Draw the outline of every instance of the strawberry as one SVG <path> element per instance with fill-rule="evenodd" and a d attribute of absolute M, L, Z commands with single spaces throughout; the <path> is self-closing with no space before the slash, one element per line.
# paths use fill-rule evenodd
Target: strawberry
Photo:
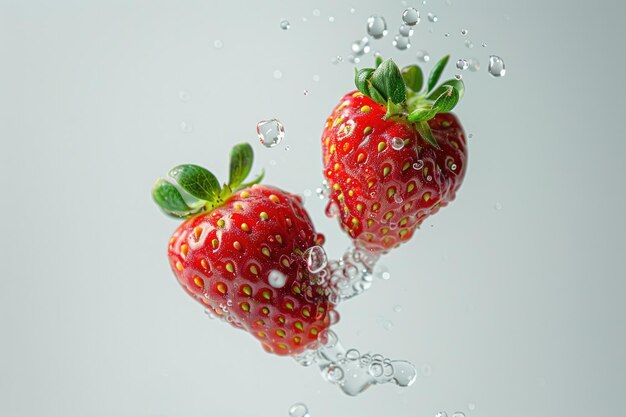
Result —
<path fill-rule="evenodd" d="M 328 118 L 322 135 L 324 174 L 330 187 L 330 198 L 327 214 L 338 214 L 341 225 L 359 247 L 382 254 L 410 239 L 415 231 L 426 218 L 454 199 L 465 175 L 467 160 L 465 133 L 457 117 L 450 113 L 464 92 L 463 81 L 453 79 L 435 87 L 449 57 L 445 56 L 433 69 L 423 92 L 423 74 L 419 66 L 413 65 L 400 70 L 392 60 L 378 60 L 376 69 L 368 68 L 357 71 L 355 79 L 358 90 L 346 94 Z"/>
<path fill-rule="evenodd" d="M 317 341 L 317 334 L 329 326 L 332 304 L 328 301 L 329 289 L 317 284 L 303 256 L 308 248 L 323 244 L 323 236 L 316 233 L 310 218 L 303 206 L 301 198 L 276 188 L 257 184 L 263 175 L 248 184 L 241 184 L 249 174 L 253 158 L 252 148 L 246 143 L 234 147 L 231 153 L 230 182 L 221 187 L 211 172 L 196 165 L 180 165 L 169 171 L 169 179 L 159 179 L 153 189 L 153 199 L 167 213 L 185 220 L 170 238 L 168 250 L 169 263 L 180 284 L 187 293 L 202 304 L 212 315 L 221 317 L 235 327 L 246 330 L 259 340 L 267 351 L 280 355 L 292 355 L 300 353 Z"/>

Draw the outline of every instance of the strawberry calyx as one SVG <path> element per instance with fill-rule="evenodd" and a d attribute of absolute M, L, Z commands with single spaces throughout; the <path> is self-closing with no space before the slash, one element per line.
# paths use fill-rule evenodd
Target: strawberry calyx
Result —
<path fill-rule="evenodd" d="M 355 84 L 359 91 L 376 102 L 386 107 L 385 119 L 395 119 L 412 124 L 424 139 L 436 148 L 440 148 L 427 122 L 438 114 L 450 112 L 457 104 L 463 95 L 465 90 L 464 84 L 461 80 L 450 79 L 436 86 L 449 60 L 448 54 L 436 63 L 430 72 L 425 86 L 423 70 L 417 65 L 410 65 L 400 69 L 391 59 L 383 60 L 377 56 L 376 68 L 364 68 L 360 70 L 355 70 Z"/>
<path fill-rule="evenodd" d="M 208 170 L 200 166 L 192 164 L 179 165 L 171 169 L 166 178 L 159 178 L 155 183 L 152 190 L 153 201 L 167 214 L 177 218 L 188 218 L 204 211 L 210 211 L 224 204 L 227 199 L 234 193 L 261 182 L 264 176 L 264 170 L 252 181 L 243 183 L 250 173 L 254 158 L 252 147 L 247 143 L 243 143 L 233 146 L 230 155 L 230 164 L 229 181 L 221 186 L 216 177 Z"/>

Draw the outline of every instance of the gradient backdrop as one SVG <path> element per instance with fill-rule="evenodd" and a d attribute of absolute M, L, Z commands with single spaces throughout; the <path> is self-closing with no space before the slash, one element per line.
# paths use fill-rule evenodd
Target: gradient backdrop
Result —
<path fill-rule="evenodd" d="M 423 12 L 409 51 L 399 52 L 390 45 L 407 2 L 357 1 L 35 1 L 1 0 L 0 5 L 0 138 L 1 144 L 0 415 L 9 417 L 44 416 L 81 417 L 287 417 L 291 404 L 305 402 L 312 417 L 376 416 L 433 417 L 438 410 L 463 411 L 467 417 L 616 416 L 623 412 L 626 367 L 624 243 L 625 226 L 623 101 L 625 61 L 623 27 L 624 6 L 616 0 L 582 4 L 561 1 L 432 0 L 408 3 Z M 413 387 L 380 386 L 352 399 L 321 379 L 317 371 L 265 353 L 250 336 L 209 319 L 178 286 L 164 256 L 167 240 L 178 223 L 161 215 L 148 194 L 154 179 L 183 161 L 204 164 L 223 178 L 227 175 L 227 151 L 233 143 L 252 140 L 258 157 L 254 172 L 265 166 L 267 182 L 302 194 L 318 228 L 327 235 L 327 252 L 336 259 L 349 244 L 314 192 L 322 180 L 320 134 L 326 116 L 342 94 L 352 88 L 353 64 L 347 63 L 351 42 L 364 36 L 366 18 L 374 13 L 386 16 L 390 34 L 372 47 L 402 64 L 415 63 L 417 50 L 426 49 L 435 60 L 449 51 L 453 58 L 479 58 L 482 71 L 464 74 L 468 93 L 457 111 L 471 135 L 468 175 L 456 201 L 426 223 L 413 240 L 382 260 L 392 273 L 390 281 L 377 280 L 369 292 L 340 306 L 342 321 L 336 328 L 344 345 L 413 361 L 420 373 Z M 286 124 L 284 145 L 266 150 L 256 141 L 256 121 L 277 117 Z M 507 64 L 507 76 L 496 80 L 485 72 L 488 54 L 500 55 Z M 279 29 L 282 17 L 292 22 L 289 31 Z M 439 15 L 437 24 L 425 19 L 429 10 Z M 338 55 L 345 57 L 341 64 L 330 63 Z"/>

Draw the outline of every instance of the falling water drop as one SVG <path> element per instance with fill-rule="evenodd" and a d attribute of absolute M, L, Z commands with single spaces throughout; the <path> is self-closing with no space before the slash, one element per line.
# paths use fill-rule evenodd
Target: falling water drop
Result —
<path fill-rule="evenodd" d="M 469 65 L 468 61 L 464 59 L 459 59 L 456 63 L 456 68 L 460 70 L 464 70 L 468 69 Z"/>
<path fill-rule="evenodd" d="M 287 20 L 284 19 L 280 21 L 280 26 L 282 30 L 288 30 L 290 27 L 290 22 Z"/>
<path fill-rule="evenodd" d="M 434 14 L 432 13 L 428 13 L 427 16 L 429 21 L 433 23 L 434 23 L 438 21 L 438 17 Z"/>
<path fill-rule="evenodd" d="M 275 119 L 271 119 L 269 120 L 265 120 L 257 123 L 257 134 L 262 145 L 268 148 L 274 147 L 280 144 L 280 143 L 284 137 L 284 126 L 279 120 Z"/>
<path fill-rule="evenodd" d="M 403 139 L 398 137 L 394 137 L 392 140 L 392 148 L 396 150 L 401 150 L 404 146 L 404 141 Z"/>
<path fill-rule="evenodd" d="M 489 59 L 488 68 L 488 72 L 494 77 L 501 77 L 505 75 L 506 71 L 504 62 L 499 56 L 491 55 Z"/>
<path fill-rule="evenodd" d="M 268 276 L 268 281 L 270 285 L 274 288 L 282 288 L 286 284 L 286 280 L 287 280 L 286 276 L 279 271 L 275 270 L 271 270 Z"/>
<path fill-rule="evenodd" d="M 321 246 L 314 246 L 309 248 L 305 251 L 303 256 L 307 263 L 307 267 L 310 273 L 315 273 L 319 272 L 327 266 L 328 260 L 326 254 L 324 250 Z"/>
<path fill-rule="evenodd" d="M 427 51 L 423 50 L 418 50 L 416 56 L 418 61 L 426 63 L 427 62 L 429 62 L 430 58 L 429 54 Z"/>
<path fill-rule="evenodd" d="M 379 39 L 383 37 L 387 34 L 387 24 L 385 20 L 382 16 L 373 15 L 368 18 L 367 23 L 367 33 L 375 39 Z"/>
<path fill-rule="evenodd" d="M 420 22 L 420 15 L 419 11 L 414 8 L 408 8 L 403 12 L 402 17 L 402 19 L 404 23 L 410 26 L 414 26 Z"/>
<path fill-rule="evenodd" d="M 306 405 L 302 403 L 297 403 L 293 405 L 292 405 L 289 410 L 289 416 L 292 417 L 310 417 L 310 415 L 308 409 Z"/>
<path fill-rule="evenodd" d="M 392 43 L 398 50 L 405 50 L 409 48 L 410 48 L 410 38 L 409 38 L 399 34 L 394 37 L 394 39 Z"/>

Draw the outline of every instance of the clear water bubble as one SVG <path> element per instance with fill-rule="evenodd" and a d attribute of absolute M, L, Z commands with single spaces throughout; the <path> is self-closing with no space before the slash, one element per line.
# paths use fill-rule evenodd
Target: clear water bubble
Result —
<path fill-rule="evenodd" d="M 213 44 L 215 49 L 222 49 L 224 45 L 222 40 L 215 40 Z"/>
<path fill-rule="evenodd" d="M 392 330 L 394 326 L 394 323 L 390 320 L 383 320 L 383 328 L 388 331 Z"/>
<path fill-rule="evenodd" d="M 414 31 L 412 27 L 404 24 L 399 27 L 399 34 L 406 37 L 409 37 L 413 35 Z"/>
<path fill-rule="evenodd" d="M 328 349 L 335 348 L 338 342 L 338 337 L 332 330 L 326 329 L 319 333 L 317 339 L 320 344 L 324 347 Z"/>
<path fill-rule="evenodd" d="M 424 166 L 424 161 L 420 159 L 415 163 L 411 166 L 416 170 L 421 170 Z"/>
<path fill-rule="evenodd" d="M 377 266 L 374 272 L 375 277 L 376 277 L 383 280 L 388 280 L 392 277 L 387 266 L 382 265 L 378 265 L 380 266 Z"/>
<path fill-rule="evenodd" d="M 403 199 L 399 192 L 394 195 L 394 201 L 399 204 L 403 202 Z M 395 223 L 391 225 L 393 226 L 397 225 Z"/>
<path fill-rule="evenodd" d="M 287 278 L 284 274 L 279 271 L 275 270 L 271 270 L 268 276 L 268 282 L 270 286 L 277 289 L 282 288 L 286 285 Z"/>
<path fill-rule="evenodd" d="M 469 404 L 468 402 L 468 409 L 471 411 L 475 410 L 476 406 L 474 403 L 470 402 Z"/>
<path fill-rule="evenodd" d="M 437 22 L 438 21 L 438 17 L 434 14 L 431 12 L 430 11 L 427 15 L 428 20 L 433 23 Z"/>
<path fill-rule="evenodd" d="M 280 21 L 280 26 L 282 30 L 288 30 L 290 27 L 291 26 L 289 21 L 285 19 L 284 19 Z"/>
<path fill-rule="evenodd" d="M 370 52 L 369 38 L 367 37 L 363 37 L 362 39 L 354 41 L 352 44 L 351 49 L 355 56 L 359 56 Z"/>
<path fill-rule="evenodd" d="M 306 89 L 303 90 L 303 95 L 306 96 L 307 96 L 311 93 Z"/>
<path fill-rule="evenodd" d="M 284 151 L 289 151 L 290 150 L 290 146 L 288 145 L 287 146 L 286 145 L 284 149 L 286 150 Z"/>
<path fill-rule="evenodd" d="M 329 22 L 332 23 L 335 21 L 335 17 L 333 16 L 329 16 L 328 19 Z"/>
<path fill-rule="evenodd" d="M 342 367 L 333 363 L 326 368 L 326 377 L 330 383 L 339 383 L 344 380 L 345 374 Z"/>
<path fill-rule="evenodd" d="M 372 376 L 376 378 L 380 377 L 383 375 L 384 371 L 382 363 L 378 362 L 373 362 L 369 365 L 368 369 L 368 373 Z"/>
<path fill-rule="evenodd" d="M 497 201 L 494 205 L 494 209 L 498 211 L 502 210 L 503 206 L 502 203 L 498 202 Z"/>
<path fill-rule="evenodd" d="M 184 90 L 180 90 L 178 94 L 179 99 L 183 102 L 189 102 L 191 98 L 191 97 L 190 93 Z"/>
<path fill-rule="evenodd" d="M 444 411 L 440 411 L 435 414 L 435 417 L 448 417 L 448 414 Z"/>
<path fill-rule="evenodd" d="M 387 23 L 383 16 L 373 15 L 367 19 L 367 32 L 371 37 L 375 39 L 379 39 L 387 35 Z"/>
<path fill-rule="evenodd" d="M 392 140 L 392 148 L 396 150 L 401 150 L 404 146 L 404 141 L 403 139 L 398 137 L 394 137 Z"/>
<path fill-rule="evenodd" d="M 329 202 L 329 203 L 326 207 L 325 212 L 326 216 L 330 218 L 333 218 L 339 215 L 340 211 L 338 205 L 333 202 Z"/>
<path fill-rule="evenodd" d="M 349 62 L 356 64 L 360 63 L 360 58 L 358 56 L 350 55 L 348 57 Z"/>
<path fill-rule="evenodd" d="M 432 182 L 432 178 L 433 179 L 431 175 L 428 175 L 426 179 L 426 180 L 430 182 L 431 180 Z"/>
<path fill-rule="evenodd" d="M 424 50 L 418 50 L 416 56 L 418 61 L 423 62 L 425 63 L 430 61 L 430 57 L 428 52 Z"/>
<path fill-rule="evenodd" d="M 277 164 L 276 160 L 272 159 L 269 162 L 270 165 L 272 166 L 276 166 Z"/>
<path fill-rule="evenodd" d="M 270 119 L 268 120 L 264 120 L 257 123 L 257 134 L 261 144 L 267 148 L 271 148 L 276 146 L 280 144 L 284 137 L 285 130 L 283 124 L 277 119 Z"/>
<path fill-rule="evenodd" d="M 315 17 L 319 17 L 321 15 L 321 11 L 318 9 L 314 9 L 312 12 L 313 16 Z"/>
<path fill-rule="evenodd" d="M 466 47 L 470 49 L 474 47 L 474 45 L 472 41 L 468 39 L 467 41 L 466 39 L 464 43 Z"/>
<path fill-rule="evenodd" d="M 504 61 L 499 57 L 495 55 L 491 55 L 489 59 L 488 68 L 488 72 L 494 77 L 501 77 L 505 75 L 506 71 Z"/>
<path fill-rule="evenodd" d="M 450 35 L 450 33 L 446 32 L 445 34 L 444 32 L 444 37 L 449 37 Z"/>
<path fill-rule="evenodd" d="M 455 77 L 455 79 L 460 80 L 464 77 L 460 74 L 456 74 Z"/>
<path fill-rule="evenodd" d="M 341 63 L 343 61 L 343 57 L 338 55 L 339 56 L 334 57 L 331 61 L 334 65 Z"/>
<path fill-rule="evenodd" d="M 478 59 L 474 58 L 470 58 L 468 61 L 469 66 L 469 70 L 472 72 L 476 72 L 480 70 L 480 63 Z"/>
<path fill-rule="evenodd" d="M 329 319 L 330 325 L 333 325 L 339 322 L 340 318 L 340 313 L 335 310 L 330 310 L 327 314 L 327 315 Z"/>
<path fill-rule="evenodd" d="M 306 23 L 308 21 L 307 17 L 302 17 L 301 19 L 303 23 Z"/>
<path fill-rule="evenodd" d="M 404 23 L 410 26 L 414 26 L 420 22 L 420 15 L 419 11 L 414 8 L 408 8 L 403 12 L 402 17 L 402 19 Z"/>
<path fill-rule="evenodd" d="M 466 29 L 462 29 L 461 32 L 462 35 L 466 35 L 470 32 Z"/>
<path fill-rule="evenodd" d="M 345 356 L 347 360 L 354 361 L 358 361 L 360 357 L 360 352 L 356 349 L 350 349 L 346 352 Z"/>
<path fill-rule="evenodd" d="M 402 306 L 398 304 L 397 304 L 393 306 L 393 311 L 397 313 L 400 313 L 402 310 Z"/>
<path fill-rule="evenodd" d="M 306 260 L 308 269 L 310 273 L 315 273 L 319 272 L 327 266 L 328 260 L 326 254 L 324 250 L 321 246 L 314 246 L 307 249 L 304 253 L 304 259 Z"/>
<path fill-rule="evenodd" d="M 356 9 L 354 8 L 350 8 L 349 12 L 351 13 L 349 14 L 353 14 L 356 13 Z"/>
<path fill-rule="evenodd" d="M 482 43 L 481 45 L 483 48 L 487 47 L 487 44 L 486 43 Z"/>
<path fill-rule="evenodd" d="M 308 409 L 306 405 L 302 403 L 297 403 L 293 405 L 292 405 L 289 410 L 289 416 L 292 417 L 310 417 L 310 415 Z"/>
<path fill-rule="evenodd" d="M 469 64 L 467 60 L 463 59 L 459 59 L 456 63 L 456 68 L 460 70 L 465 70 L 469 68 Z"/>
<path fill-rule="evenodd" d="M 277 69 L 273 71 L 273 75 L 274 79 L 281 79 L 283 75 L 282 71 L 281 71 Z"/>
<path fill-rule="evenodd" d="M 465 414 L 464 413 L 460 411 L 455 411 L 457 412 L 453 413 L 452 417 L 465 417 Z"/>
<path fill-rule="evenodd" d="M 187 133 L 191 133 L 193 130 L 193 126 L 190 122 L 184 121 L 183 120 L 180 124 L 180 128 L 183 132 Z"/>
<path fill-rule="evenodd" d="M 411 46 L 409 37 L 407 37 L 403 36 L 399 34 L 394 37 L 394 39 L 392 43 L 398 50 L 405 50 L 409 48 Z"/>

